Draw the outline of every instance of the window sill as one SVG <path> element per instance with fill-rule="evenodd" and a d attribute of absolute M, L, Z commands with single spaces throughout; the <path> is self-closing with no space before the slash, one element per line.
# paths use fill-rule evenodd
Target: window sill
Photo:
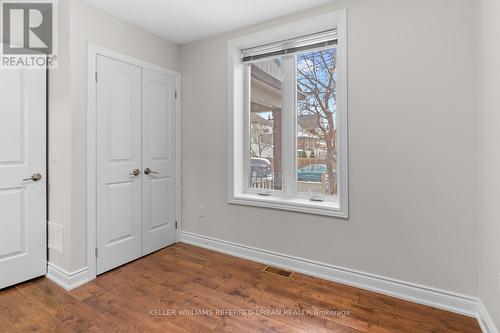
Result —
<path fill-rule="evenodd" d="M 243 193 L 234 196 L 229 201 L 229 203 L 234 204 L 251 206 L 284 210 L 303 213 L 335 217 L 347 219 L 348 218 L 348 214 L 340 209 L 339 203 L 331 201 L 316 202 L 305 199 L 297 198 L 287 198 L 272 196 L 261 196 L 257 194 Z"/>

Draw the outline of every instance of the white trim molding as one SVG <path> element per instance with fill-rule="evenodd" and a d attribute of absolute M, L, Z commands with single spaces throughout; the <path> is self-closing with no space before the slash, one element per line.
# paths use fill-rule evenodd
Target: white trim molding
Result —
<path fill-rule="evenodd" d="M 46 277 L 50 280 L 54 282 L 66 290 L 69 291 L 78 287 L 90 281 L 89 272 L 87 267 L 78 270 L 73 272 L 68 272 L 65 270 L 50 262 L 47 262 L 48 269 Z"/>
<path fill-rule="evenodd" d="M 494 322 L 485 306 L 481 300 L 478 300 L 478 311 L 477 318 L 480 326 L 483 333 L 499 333 L 499 332 Z"/>
<path fill-rule="evenodd" d="M 97 232 L 96 204 L 97 168 L 96 162 L 97 144 L 97 123 L 96 92 L 97 86 L 95 78 L 97 67 L 96 59 L 97 55 L 101 55 L 144 68 L 174 76 L 176 79 L 176 89 L 177 93 L 176 106 L 176 213 L 176 219 L 178 226 L 176 233 L 176 239 L 180 239 L 180 231 L 182 223 L 181 208 L 181 182 L 182 178 L 181 173 L 181 140 L 182 136 L 181 115 L 181 100 L 182 96 L 181 89 L 181 73 L 152 64 L 106 48 L 90 43 L 88 44 L 87 89 L 87 184 L 87 263 L 89 281 L 96 278 L 97 272 L 96 267 L 97 265 L 95 251 L 97 244 L 96 232 Z"/>
<path fill-rule="evenodd" d="M 473 317 L 477 317 L 478 302 L 476 298 L 436 288 L 425 286 L 381 276 L 310 260 L 230 242 L 184 231 L 182 231 L 180 241 L 192 245 L 250 260 L 287 269 L 323 279 L 372 291 L 409 301 Z"/>
<path fill-rule="evenodd" d="M 227 77 L 229 133 L 228 171 L 228 203 L 293 211 L 330 216 L 347 219 L 349 214 L 348 199 L 348 124 L 347 111 L 348 107 L 347 78 L 347 13 L 346 8 L 261 31 L 229 40 L 227 44 Z M 294 141 L 290 137 L 296 137 L 296 118 L 285 111 L 283 115 L 283 160 L 285 167 L 283 171 L 284 191 L 268 191 L 256 193 L 247 187 L 247 176 L 249 172 L 248 130 L 248 119 L 250 100 L 245 88 L 249 83 L 248 72 L 241 60 L 241 50 L 329 30 L 336 29 L 338 37 L 337 52 L 337 124 L 337 159 L 338 201 L 328 200 L 321 202 L 312 201 L 308 197 L 303 198 L 295 193 L 296 183 L 294 170 L 296 165 L 296 149 Z M 295 78 L 290 75 L 285 79 L 283 93 L 284 110 L 295 110 Z M 284 67 L 292 63 L 290 58 L 284 57 Z"/>

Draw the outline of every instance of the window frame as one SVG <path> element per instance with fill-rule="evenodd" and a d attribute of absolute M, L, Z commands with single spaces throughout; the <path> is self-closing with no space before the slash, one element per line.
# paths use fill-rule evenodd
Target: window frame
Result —
<path fill-rule="evenodd" d="M 344 218 L 348 219 L 348 160 L 347 137 L 347 69 L 346 24 L 346 10 L 343 9 L 237 38 L 228 41 L 228 99 L 229 121 L 229 150 L 228 203 L 286 210 Z M 283 112 L 282 141 L 283 166 L 282 177 L 284 190 L 272 190 L 266 191 L 251 189 L 248 185 L 248 176 L 250 169 L 250 125 L 250 95 L 249 97 L 250 77 L 245 69 L 247 65 L 241 63 L 241 50 L 299 36 L 336 28 L 338 33 L 337 56 L 337 164 L 338 202 L 326 195 L 323 202 L 310 201 L 305 194 L 297 193 L 297 150 L 297 112 Z M 282 103 L 283 110 L 296 110 L 297 99 L 296 94 L 296 74 L 290 75 L 295 71 L 287 70 L 287 66 L 296 66 L 296 54 L 283 56 L 284 73 Z M 294 96 L 289 95 L 293 92 Z"/>

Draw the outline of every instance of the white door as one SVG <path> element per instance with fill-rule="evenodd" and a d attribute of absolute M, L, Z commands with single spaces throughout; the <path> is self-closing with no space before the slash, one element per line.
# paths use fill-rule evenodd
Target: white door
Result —
<path fill-rule="evenodd" d="M 14 284 L 46 274 L 46 109 L 46 71 L 39 69 L 1 69 L 0 74 L 0 289 Z"/>
<path fill-rule="evenodd" d="M 98 248 L 97 265 L 97 273 L 99 274 L 133 260 L 141 256 L 141 112 L 141 68 L 136 66 L 99 55 L 97 59 L 97 244 Z"/>
<path fill-rule="evenodd" d="M 143 198 L 142 255 L 147 254 L 167 246 L 175 242 L 176 178 L 175 180 L 176 166 L 175 160 L 176 153 L 175 149 L 176 135 L 176 103 L 175 99 L 176 81 L 175 76 L 161 73 L 146 69 L 141 72 L 143 76 L 142 123 L 142 133 L 143 139 L 142 150 L 144 174 L 142 184 Z"/>

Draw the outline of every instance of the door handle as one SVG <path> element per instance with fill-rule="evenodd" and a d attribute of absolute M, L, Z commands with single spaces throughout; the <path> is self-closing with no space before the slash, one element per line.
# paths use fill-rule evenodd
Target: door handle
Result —
<path fill-rule="evenodd" d="M 139 176 L 141 173 L 142 172 L 138 169 L 135 169 L 129 174 L 135 176 Z"/>
<path fill-rule="evenodd" d="M 30 178 L 22 179 L 22 181 L 31 181 L 29 180 L 36 182 L 41 180 L 42 179 L 42 175 L 40 173 L 37 173 L 33 174 Z"/>
<path fill-rule="evenodd" d="M 159 174 L 159 173 L 154 171 L 149 168 L 146 168 L 144 171 L 144 172 L 146 175 L 153 174 Z"/>

